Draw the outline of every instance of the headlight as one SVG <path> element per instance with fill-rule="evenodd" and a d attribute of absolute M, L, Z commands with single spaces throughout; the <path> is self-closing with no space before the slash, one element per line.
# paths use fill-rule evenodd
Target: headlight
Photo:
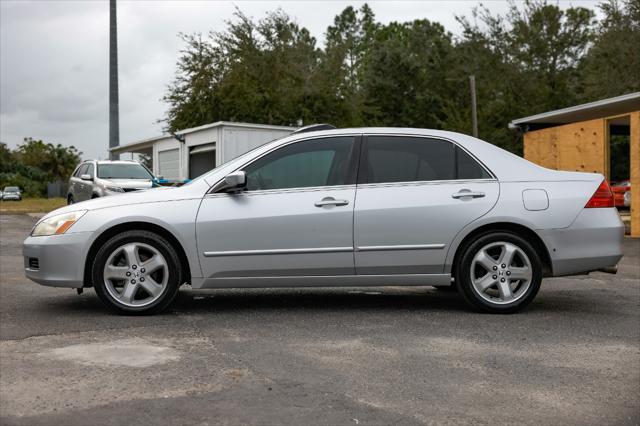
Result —
<path fill-rule="evenodd" d="M 31 236 L 48 236 L 56 234 L 63 234 L 78 220 L 88 211 L 82 210 L 57 215 L 47 218 L 38 223 L 31 232 Z"/>
<path fill-rule="evenodd" d="M 117 192 L 122 193 L 125 191 L 122 188 L 118 187 L 106 186 L 105 189 L 110 192 Z"/>

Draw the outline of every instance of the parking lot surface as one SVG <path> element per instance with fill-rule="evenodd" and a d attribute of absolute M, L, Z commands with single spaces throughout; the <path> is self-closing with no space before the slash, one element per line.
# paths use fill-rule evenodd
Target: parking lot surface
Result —
<path fill-rule="evenodd" d="M 540 424 L 638 424 L 640 420 L 640 240 L 625 239 L 625 254 L 618 275 L 596 273 L 586 276 L 545 280 L 537 298 L 526 311 L 511 316 L 472 313 L 457 295 L 429 288 L 285 289 L 196 291 L 184 288 L 173 308 L 163 315 L 147 317 L 115 316 L 102 307 L 91 288 L 78 296 L 74 290 L 42 287 L 24 278 L 20 244 L 36 220 L 26 216 L 0 216 L 0 425 L 11 425 L 284 424 L 484 424 L 507 423 Z"/>

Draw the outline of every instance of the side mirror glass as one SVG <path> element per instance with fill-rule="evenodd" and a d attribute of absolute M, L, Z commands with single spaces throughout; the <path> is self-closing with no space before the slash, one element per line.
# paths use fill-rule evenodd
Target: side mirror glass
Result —
<path fill-rule="evenodd" d="M 80 176 L 81 180 L 91 181 L 94 179 L 88 174 L 83 174 Z"/>
<path fill-rule="evenodd" d="M 227 190 L 230 189 L 236 189 L 244 187 L 246 184 L 246 173 L 243 171 L 237 171 L 227 175 L 224 179 L 225 185 Z"/>

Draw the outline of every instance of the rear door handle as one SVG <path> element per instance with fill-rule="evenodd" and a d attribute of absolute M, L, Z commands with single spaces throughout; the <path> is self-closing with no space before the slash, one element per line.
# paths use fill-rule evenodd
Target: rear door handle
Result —
<path fill-rule="evenodd" d="M 460 192 L 452 194 L 452 198 L 457 199 L 466 197 L 475 198 L 481 198 L 485 196 L 485 192 L 473 192 L 469 190 L 461 190 Z"/>
<path fill-rule="evenodd" d="M 333 205 L 334 206 L 341 206 L 348 205 L 349 201 L 347 200 L 340 199 L 336 199 L 332 197 L 326 197 L 321 200 L 316 202 L 315 201 L 315 206 L 318 207 L 329 206 Z"/>

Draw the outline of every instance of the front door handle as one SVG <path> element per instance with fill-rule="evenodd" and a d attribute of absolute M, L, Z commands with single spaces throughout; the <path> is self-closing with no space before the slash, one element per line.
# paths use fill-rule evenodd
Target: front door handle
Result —
<path fill-rule="evenodd" d="M 473 192 L 469 190 L 462 190 L 457 193 L 452 194 L 452 198 L 456 199 L 465 198 L 463 197 L 477 198 L 481 198 L 485 196 L 485 192 Z"/>
<path fill-rule="evenodd" d="M 318 207 L 329 206 L 333 205 L 334 206 L 341 206 L 348 205 L 349 201 L 348 200 L 340 199 L 336 199 L 332 197 L 326 197 L 321 200 L 316 202 L 315 201 L 315 206 Z"/>

